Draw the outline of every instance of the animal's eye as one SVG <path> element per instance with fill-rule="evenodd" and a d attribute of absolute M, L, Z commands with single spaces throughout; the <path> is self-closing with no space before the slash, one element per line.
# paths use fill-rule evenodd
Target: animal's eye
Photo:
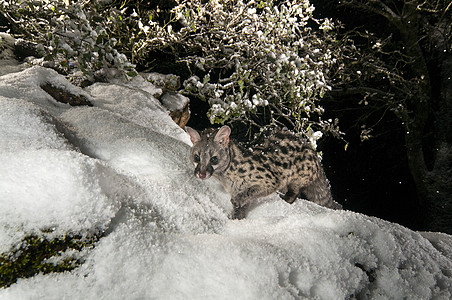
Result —
<path fill-rule="evenodd" d="M 194 157 L 194 161 L 195 163 L 199 163 L 200 161 L 200 156 L 197 154 L 195 154 Z"/>
<path fill-rule="evenodd" d="M 210 162 L 213 166 L 214 165 L 218 164 L 218 158 L 215 156 L 214 156 L 210 158 Z"/>

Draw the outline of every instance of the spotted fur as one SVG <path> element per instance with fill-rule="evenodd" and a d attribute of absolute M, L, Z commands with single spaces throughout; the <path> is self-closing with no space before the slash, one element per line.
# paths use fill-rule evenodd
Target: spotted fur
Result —
<path fill-rule="evenodd" d="M 301 193 L 309 200 L 326 207 L 337 209 L 341 208 L 340 204 L 333 201 L 329 184 L 317 155 L 308 142 L 287 131 L 274 130 L 269 136 L 256 140 L 250 147 L 245 147 L 229 138 L 231 130 L 228 126 L 224 126 L 219 129 L 207 129 L 202 132 L 186 127 L 193 144 L 190 155 L 191 160 L 195 166 L 194 175 L 204 180 L 213 176 L 219 180 L 231 196 L 231 201 L 233 205 L 233 211 L 232 218 L 237 219 L 245 218 L 250 202 L 278 191 L 285 191 L 281 198 L 289 203 L 293 203 Z"/>

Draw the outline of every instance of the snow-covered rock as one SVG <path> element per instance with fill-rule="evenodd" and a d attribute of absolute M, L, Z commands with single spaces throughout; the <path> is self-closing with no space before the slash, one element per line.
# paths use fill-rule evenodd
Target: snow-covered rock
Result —
<path fill-rule="evenodd" d="M 0 76 L 10 73 L 22 71 L 26 68 L 24 64 L 20 64 L 16 59 L 16 57 L 14 53 L 16 40 L 10 35 L 6 33 L 0 32 Z"/>
<path fill-rule="evenodd" d="M 170 115 L 174 122 L 180 126 L 181 128 L 185 128 L 185 124 L 186 125 L 190 118 L 189 102 L 189 98 L 178 93 L 164 93 L 160 99 L 160 100 L 165 108 L 168 109 Z"/>
<path fill-rule="evenodd" d="M 20 280 L 8 288 L 0 289 L 0 299 L 346 299 L 450 299 L 452 295 L 452 271 L 451 236 L 439 233 L 418 233 L 396 224 L 348 211 L 333 211 L 300 199 L 291 205 L 272 195 L 254 204 L 245 220 L 229 220 L 231 208 L 228 196 L 214 179 L 202 182 L 195 177 L 188 158 L 190 143 L 186 134 L 174 123 L 151 93 L 152 86 L 118 84 L 96 84 L 84 90 L 73 86 L 52 70 L 37 67 L 0 77 L 0 253 L 6 253 L 26 235 L 51 228 L 50 234 L 55 236 L 71 232 L 82 234 L 100 231 L 105 233 L 94 249 L 80 253 L 86 260 L 81 266 L 70 272 L 42 275 Z M 73 107 L 58 102 L 39 87 L 44 82 L 86 96 L 95 107 Z"/>

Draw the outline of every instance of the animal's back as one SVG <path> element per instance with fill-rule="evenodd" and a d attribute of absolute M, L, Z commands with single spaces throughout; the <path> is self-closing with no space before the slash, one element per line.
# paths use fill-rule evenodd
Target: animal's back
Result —
<path fill-rule="evenodd" d="M 239 170 L 242 170 L 243 175 L 237 174 L 233 174 L 236 176 L 245 176 L 247 180 L 245 185 L 249 187 L 261 184 L 268 189 L 281 191 L 286 194 L 281 197 L 288 202 L 291 203 L 301 194 L 309 200 L 321 205 L 332 208 L 340 208 L 341 206 L 332 199 L 329 183 L 325 175 L 318 156 L 308 141 L 295 134 L 288 131 L 275 129 L 262 134 L 246 145 L 239 145 L 241 152 L 236 159 L 230 161 L 239 164 Z"/>

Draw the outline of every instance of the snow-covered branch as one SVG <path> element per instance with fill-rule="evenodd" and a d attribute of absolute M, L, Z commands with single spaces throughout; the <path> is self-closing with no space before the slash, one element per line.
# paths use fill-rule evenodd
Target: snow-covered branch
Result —
<path fill-rule="evenodd" d="M 173 14 L 178 16 L 178 24 L 184 24 L 182 29 L 169 31 L 157 24 L 152 28 L 158 32 L 158 38 L 150 38 L 151 47 L 170 47 L 183 50 L 190 55 L 180 57 L 180 61 L 186 62 L 194 75 L 185 84 L 186 91 L 208 101 L 211 106 L 209 113 L 211 122 L 223 123 L 228 120 L 245 119 L 262 109 L 267 110 L 275 117 L 285 118 L 297 131 L 306 129 L 300 120 L 314 113 L 321 115 L 322 109 L 317 109 L 318 102 L 330 88 L 327 74 L 335 59 L 327 44 L 335 39 L 329 32 L 334 26 L 330 20 L 317 20 L 313 18 L 314 7 L 306 0 L 302 1 L 288 0 L 280 2 L 269 1 L 260 3 L 237 0 L 217 0 L 203 4 L 202 1 L 184 1 L 173 9 Z M 309 20 L 318 25 L 322 33 L 317 35 L 307 24 Z M 262 108 L 270 104 L 273 109 Z"/>

